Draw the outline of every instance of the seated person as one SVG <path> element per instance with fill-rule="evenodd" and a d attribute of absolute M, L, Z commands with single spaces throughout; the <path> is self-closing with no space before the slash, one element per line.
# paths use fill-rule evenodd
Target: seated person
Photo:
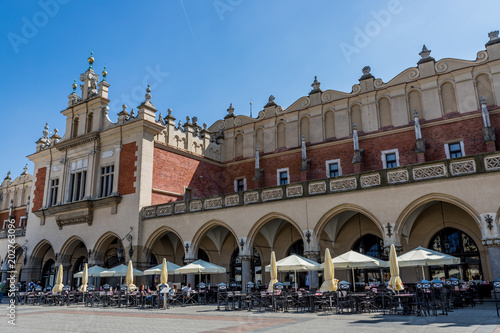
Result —
<path fill-rule="evenodd" d="M 185 298 L 189 298 L 191 293 L 191 285 L 189 282 L 187 285 L 182 288 L 183 295 L 184 294 L 185 294 Z"/>

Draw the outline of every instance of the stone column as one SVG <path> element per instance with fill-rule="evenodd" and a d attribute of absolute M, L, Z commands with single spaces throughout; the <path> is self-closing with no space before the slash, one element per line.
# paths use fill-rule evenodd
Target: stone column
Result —
<path fill-rule="evenodd" d="M 189 282 L 191 284 L 191 288 L 194 289 L 196 288 L 195 283 L 195 274 L 187 274 L 186 277 L 186 286 Z M 197 260 L 197 258 L 185 258 L 184 262 L 186 263 L 184 264 L 188 264 Z"/>
<path fill-rule="evenodd" d="M 362 172 L 362 164 L 361 166 L 362 161 L 363 149 L 356 149 L 358 150 L 354 150 L 354 154 L 353 158 L 352 163 L 354 167 L 354 173 L 358 173 Z"/>
<path fill-rule="evenodd" d="M 492 273 L 492 280 L 497 278 L 500 277 L 500 244 L 490 244 L 492 245 L 487 245 Z"/>
<path fill-rule="evenodd" d="M 309 286 L 310 290 L 319 288 L 319 280 L 318 271 L 310 271 L 309 274 Z M 320 256 L 320 252 L 318 251 L 305 251 L 304 254 L 306 258 L 316 262 L 319 262 Z"/>
<path fill-rule="evenodd" d="M 246 285 L 248 282 L 252 281 L 251 268 L 251 263 L 252 257 L 248 255 L 242 255 L 244 256 L 239 256 L 241 257 L 242 265 L 242 290 L 245 291 Z"/>

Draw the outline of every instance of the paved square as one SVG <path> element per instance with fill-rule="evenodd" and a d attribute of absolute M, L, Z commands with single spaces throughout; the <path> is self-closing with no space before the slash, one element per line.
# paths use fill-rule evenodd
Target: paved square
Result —
<path fill-rule="evenodd" d="M 175 307 L 165 310 L 159 310 L 128 308 L 87 308 L 81 305 L 67 306 L 16 306 L 16 326 L 8 325 L 7 308 L 5 301 L 0 306 L 1 319 L 0 332 L 149 332 L 153 331 L 176 332 L 333 332 L 354 332 L 361 331 L 373 333 L 378 332 L 451 332 L 455 333 L 466 332 L 500 332 L 500 320 L 496 315 L 494 303 L 485 303 L 475 307 L 455 310 L 447 316 L 442 315 L 425 317 L 394 315 L 384 315 L 380 313 L 360 314 L 306 313 L 292 311 L 285 313 L 250 311 L 217 311 L 215 305 L 179 307 Z"/>

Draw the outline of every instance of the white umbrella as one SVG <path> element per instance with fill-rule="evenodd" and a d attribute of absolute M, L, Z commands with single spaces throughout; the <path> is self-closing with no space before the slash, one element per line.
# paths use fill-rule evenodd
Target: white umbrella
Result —
<path fill-rule="evenodd" d="M 226 273 L 225 268 L 199 259 L 189 264 L 178 269 L 174 270 L 174 273 L 181 274 L 191 274 L 195 273 L 212 274 Z"/>
<path fill-rule="evenodd" d="M 101 272 L 106 271 L 106 269 L 100 266 L 96 265 L 95 266 L 88 268 L 88 277 L 99 277 Z M 84 271 L 80 271 L 80 272 L 73 274 L 74 278 L 82 278 L 83 276 Z"/>
<path fill-rule="evenodd" d="M 297 289 L 297 281 L 296 272 L 312 271 L 316 271 L 321 269 L 320 264 L 311 260 L 307 259 L 295 254 L 293 254 L 280 260 L 276 262 L 276 266 L 278 271 L 285 271 L 294 272 L 294 281 Z M 270 272 L 270 264 L 265 267 L 266 272 Z"/>
<path fill-rule="evenodd" d="M 160 275 L 162 271 L 162 265 L 164 264 L 160 264 L 144 271 L 144 275 Z M 173 271 L 182 267 L 168 261 L 166 263 L 168 272 L 175 272 Z"/>
<path fill-rule="evenodd" d="M 398 257 L 398 263 L 400 267 L 422 266 L 422 278 L 425 278 L 424 266 L 431 266 L 435 265 L 438 266 L 460 264 L 460 258 L 432 250 L 420 246 Z"/>
<path fill-rule="evenodd" d="M 101 277 L 123 277 L 127 275 L 128 266 L 126 265 L 121 264 L 117 266 L 108 270 L 103 271 L 98 275 Z M 133 269 L 133 275 L 138 276 L 142 276 L 144 275 L 142 271 L 135 269 Z"/>

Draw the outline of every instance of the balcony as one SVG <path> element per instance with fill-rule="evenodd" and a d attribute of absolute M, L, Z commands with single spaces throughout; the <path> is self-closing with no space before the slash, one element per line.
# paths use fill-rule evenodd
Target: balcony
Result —
<path fill-rule="evenodd" d="M 148 219 L 167 216 L 240 206 L 312 196 L 324 195 L 388 186 L 397 186 L 402 184 L 426 182 L 437 179 L 463 177 L 468 175 L 500 171 L 500 153 L 491 153 L 464 157 L 453 159 L 415 164 L 396 168 L 379 170 L 324 179 L 295 183 L 267 188 L 256 189 L 204 198 L 195 198 L 187 202 L 181 201 L 144 207 L 142 211 L 143 219 Z"/>

